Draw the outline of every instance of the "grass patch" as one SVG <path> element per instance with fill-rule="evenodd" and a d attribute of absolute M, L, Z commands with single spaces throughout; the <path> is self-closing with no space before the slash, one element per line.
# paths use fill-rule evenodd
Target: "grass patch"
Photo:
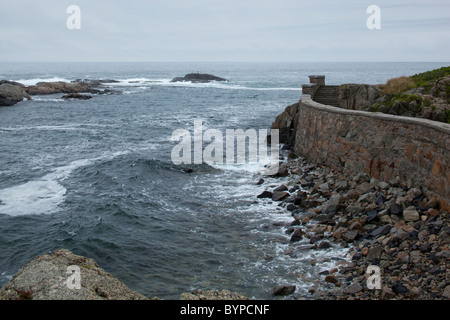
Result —
<path fill-rule="evenodd" d="M 416 74 L 410 77 L 414 82 L 417 88 L 418 87 L 424 87 L 427 92 L 439 79 L 440 79 L 447 76 L 450 76 L 450 66 L 448 67 L 444 67 L 430 71 L 424 72 L 425 73 Z"/>

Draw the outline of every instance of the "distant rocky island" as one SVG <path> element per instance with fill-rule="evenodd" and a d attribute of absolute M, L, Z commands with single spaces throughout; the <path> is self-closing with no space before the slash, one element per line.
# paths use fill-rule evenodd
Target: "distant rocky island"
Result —
<path fill-rule="evenodd" d="M 121 81 L 110 79 L 77 79 L 70 82 L 56 81 L 58 82 L 40 82 L 34 85 L 26 86 L 19 82 L 7 80 L 0 80 L 0 106 L 12 106 L 25 100 L 32 100 L 32 96 L 58 94 L 66 94 L 60 98 L 67 100 L 72 99 L 87 100 L 93 97 L 91 94 L 107 94 L 120 93 L 120 91 L 109 89 L 106 84 L 117 83 Z M 186 74 L 184 77 L 175 77 L 170 82 L 209 83 L 214 81 L 221 82 L 227 82 L 230 80 L 213 75 L 199 72 Z"/>
<path fill-rule="evenodd" d="M 209 74 L 201 73 L 196 72 L 198 73 L 191 73 L 187 74 L 183 77 L 176 77 L 171 80 L 171 82 L 183 82 L 202 83 L 208 83 L 214 81 L 219 81 L 228 82 L 229 80 L 213 75 Z"/>

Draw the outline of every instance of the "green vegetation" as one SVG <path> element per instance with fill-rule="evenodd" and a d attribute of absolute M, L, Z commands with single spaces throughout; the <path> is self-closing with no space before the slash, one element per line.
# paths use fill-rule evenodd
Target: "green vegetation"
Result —
<path fill-rule="evenodd" d="M 408 104 L 414 101 L 416 101 L 417 106 L 420 108 L 424 99 L 420 96 L 416 94 L 413 94 L 401 93 L 399 94 L 393 94 L 388 96 L 388 98 L 384 101 L 375 103 L 372 107 L 372 112 L 377 112 L 380 106 L 384 105 L 390 108 L 393 107 L 396 102 L 403 103 L 408 103 Z M 430 106 L 431 104 L 432 103 L 427 100 Z"/>
<path fill-rule="evenodd" d="M 423 117 L 442 122 L 450 123 L 450 110 L 448 110 L 448 104 L 450 104 L 450 66 L 413 75 L 410 77 L 401 77 L 390 79 L 383 85 L 379 85 L 380 91 L 383 97 L 373 104 L 371 110 L 374 112 L 382 112 L 400 115 L 415 116 Z"/>
<path fill-rule="evenodd" d="M 403 76 L 397 78 L 389 79 L 386 84 L 380 86 L 381 92 L 383 95 L 398 94 L 414 88 L 423 87 L 427 93 L 440 79 L 450 75 L 450 66 L 422 73 L 416 74 L 410 77 Z M 446 86 L 445 90 L 447 94 L 450 94 L 450 86 Z"/>
<path fill-rule="evenodd" d="M 424 87 L 427 92 L 439 79 L 440 79 L 447 76 L 450 76 L 450 66 L 448 67 L 444 67 L 430 71 L 424 72 L 425 73 L 416 74 L 410 77 L 414 82 L 416 87 Z"/>

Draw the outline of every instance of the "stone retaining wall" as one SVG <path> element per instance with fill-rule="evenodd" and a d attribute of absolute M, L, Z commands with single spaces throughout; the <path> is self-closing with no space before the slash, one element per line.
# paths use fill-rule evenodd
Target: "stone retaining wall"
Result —
<path fill-rule="evenodd" d="M 301 98 L 296 111 L 295 128 L 294 151 L 311 161 L 323 163 L 332 168 L 350 174 L 365 173 L 372 177 L 386 181 L 397 178 L 406 183 L 408 187 L 418 187 L 426 194 L 437 197 L 440 203 L 440 207 L 448 211 L 450 200 L 450 171 L 449 166 L 450 144 L 450 125 L 419 118 L 411 118 L 371 112 L 348 110 L 324 105 L 314 102 L 309 95 L 304 94 Z"/>

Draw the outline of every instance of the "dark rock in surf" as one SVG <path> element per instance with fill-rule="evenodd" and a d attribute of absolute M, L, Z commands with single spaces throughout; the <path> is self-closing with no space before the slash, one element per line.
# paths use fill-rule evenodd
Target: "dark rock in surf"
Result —
<path fill-rule="evenodd" d="M 273 193 L 269 191 L 266 191 L 262 192 L 259 196 L 258 194 L 257 198 L 272 198 L 273 194 Z"/>
<path fill-rule="evenodd" d="M 92 98 L 93 97 L 89 95 L 85 95 L 77 93 L 73 93 L 69 94 L 62 96 L 62 100 L 63 99 L 67 100 L 70 99 L 87 100 Z"/>
<path fill-rule="evenodd" d="M 286 286 L 279 286 L 274 289 L 273 294 L 275 296 L 284 296 L 292 294 L 295 291 L 296 287 L 295 285 L 290 285 Z"/>
<path fill-rule="evenodd" d="M 303 231 L 299 228 L 297 228 L 293 233 L 290 240 L 291 243 L 300 241 L 301 239 L 302 241 L 303 235 Z"/>
<path fill-rule="evenodd" d="M 272 200 L 276 201 L 280 201 L 284 199 L 289 196 L 289 193 L 282 191 L 274 191 L 272 196 Z"/>
<path fill-rule="evenodd" d="M 228 82 L 228 80 L 220 77 L 209 74 L 199 73 L 191 73 L 187 74 L 183 77 L 176 77 L 171 80 L 171 82 L 183 82 L 202 83 L 208 83 L 214 81 L 219 81 Z"/>

